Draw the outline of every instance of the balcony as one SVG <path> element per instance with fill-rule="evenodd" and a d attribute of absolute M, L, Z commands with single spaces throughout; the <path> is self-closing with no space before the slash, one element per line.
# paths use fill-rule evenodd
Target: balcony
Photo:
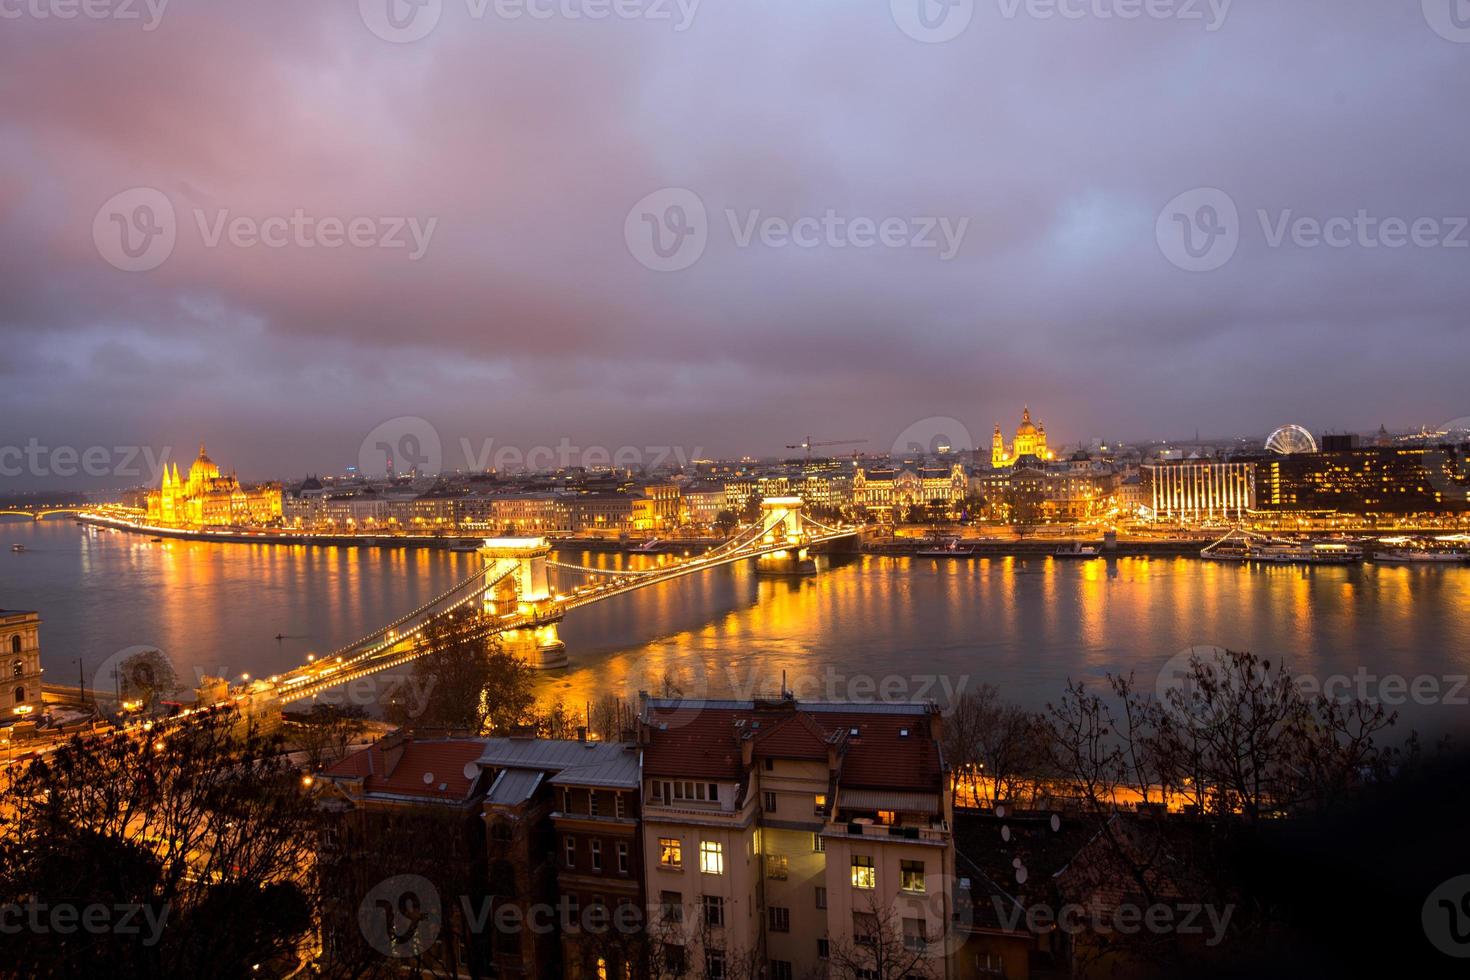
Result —
<path fill-rule="evenodd" d="M 931 825 L 901 824 L 882 824 L 863 819 L 826 824 L 822 833 L 826 835 L 887 839 L 941 845 L 947 844 L 950 838 L 950 829 L 946 821 L 936 821 Z"/>

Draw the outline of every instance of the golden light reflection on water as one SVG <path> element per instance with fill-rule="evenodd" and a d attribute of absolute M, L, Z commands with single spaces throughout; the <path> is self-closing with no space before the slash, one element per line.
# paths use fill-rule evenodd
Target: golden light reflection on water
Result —
<path fill-rule="evenodd" d="M 571 667 L 537 676 L 541 696 L 579 704 L 611 691 L 627 696 L 660 690 L 666 673 L 687 695 L 749 695 L 779 691 L 783 670 L 792 685 L 819 696 L 865 694 L 857 679 L 903 678 L 916 696 L 929 675 L 995 684 L 1011 697 L 1038 709 L 1071 679 L 1100 680 L 1105 673 L 1135 671 L 1144 682 L 1176 652 L 1194 644 L 1236 647 L 1286 661 L 1296 670 L 1351 673 L 1362 664 L 1379 674 L 1470 673 L 1470 568 L 1375 566 L 1352 568 L 1255 567 L 1174 558 L 1083 561 L 1008 558 L 956 561 L 863 556 L 840 562 L 813 579 L 758 578 L 749 563 L 701 574 L 573 612 L 563 626 Z M 210 544 L 88 532 L 66 523 L 5 526 L 11 540 L 27 543 L 28 554 L 0 556 L 0 606 L 41 609 L 46 662 L 52 677 L 75 675 L 67 660 L 79 656 L 90 669 L 126 645 L 158 645 L 186 672 L 268 675 L 369 632 L 468 575 L 477 559 L 473 554 Z M 605 569 L 650 567 L 658 556 L 576 551 L 560 559 Z M 580 580 L 557 573 L 562 589 Z"/>

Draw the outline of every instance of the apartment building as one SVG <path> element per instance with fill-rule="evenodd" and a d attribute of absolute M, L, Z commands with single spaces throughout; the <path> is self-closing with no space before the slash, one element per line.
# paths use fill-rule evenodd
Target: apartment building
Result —
<path fill-rule="evenodd" d="M 787 697 L 770 701 L 645 700 L 638 729 L 643 756 L 645 882 L 654 917 L 650 930 L 663 976 L 690 969 L 712 978 L 764 975 L 772 980 L 808 976 L 839 962 L 844 972 L 886 976 L 896 958 L 908 957 L 915 975 L 949 976 L 947 932 L 955 881 L 951 799 L 941 750 L 941 716 L 931 704 L 799 703 Z"/>

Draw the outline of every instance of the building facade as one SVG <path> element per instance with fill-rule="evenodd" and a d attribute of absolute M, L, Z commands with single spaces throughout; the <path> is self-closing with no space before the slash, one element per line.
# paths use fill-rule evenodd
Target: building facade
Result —
<path fill-rule="evenodd" d="M 645 879 L 659 976 L 675 976 L 688 969 L 708 977 L 764 976 L 778 980 L 817 975 L 833 967 L 863 971 L 885 938 L 925 959 L 928 974 L 948 976 L 945 938 L 953 883 L 952 801 L 941 749 L 941 718 L 933 706 L 886 704 L 803 704 L 786 697 L 775 701 L 646 701 L 638 730 L 643 753 Z"/>
<path fill-rule="evenodd" d="M 1028 406 L 1023 408 L 1022 419 L 1016 430 L 1013 443 L 1007 448 L 999 423 L 995 427 L 992 439 L 991 464 L 994 469 L 1012 466 L 1024 457 L 1032 457 L 1043 462 L 1053 458 L 1048 446 L 1044 424 L 1034 423 Z"/>
<path fill-rule="evenodd" d="M 1465 465 L 1470 456 L 1470 444 L 1383 447 L 1377 446 L 1339 451 L 1274 455 L 1256 462 L 1259 507 L 1265 511 L 1337 512 L 1367 515 L 1429 514 L 1470 511 L 1470 472 Z"/>
<path fill-rule="evenodd" d="M 35 611 L 0 610 L 0 648 L 5 658 L 5 682 L 0 687 L 0 724 L 7 724 L 40 712 L 43 706 L 39 636 L 40 618 Z"/>
<path fill-rule="evenodd" d="M 937 503 L 951 516 L 963 502 L 971 482 L 962 464 L 957 462 L 946 468 L 928 467 L 893 469 L 857 469 L 852 482 L 852 505 L 873 517 L 886 522 L 903 520 L 914 509 L 926 509 Z"/>
<path fill-rule="evenodd" d="M 1253 462 L 1222 462 L 1210 460 L 1185 460 L 1144 465 L 1142 471 L 1144 504 L 1155 519 L 1181 521 L 1242 520 L 1257 506 L 1257 465 Z"/>

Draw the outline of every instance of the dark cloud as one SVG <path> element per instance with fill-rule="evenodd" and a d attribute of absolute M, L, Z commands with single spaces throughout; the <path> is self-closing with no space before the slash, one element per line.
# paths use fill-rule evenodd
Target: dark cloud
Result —
<path fill-rule="evenodd" d="M 953 415 L 982 437 L 1029 400 L 1057 440 L 1260 432 L 1289 419 L 1317 429 L 1431 423 L 1464 414 L 1469 248 L 1269 248 L 1256 211 L 1301 216 L 1450 217 L 1470 213 L 1464 182 L 1470 48 L 1434 33 L 1417 3 L 1235 3 L 1218 31 L 1186 21 L 1006 18 L 1002 0 L 979 0 L 970 28 L 947 44 L 920 44 L 897 29 L 886 4 L 701 3 L 685 32 L 663 21 L 471 20 L 464 0 L 446 0 L 439 28 L 416 44 L 388 44 L 366 29 L 355 4 L 172 2 L 155 31 L 118 21 L 5 19 L 0 38 L 0 442 L 189 444 L 206 436 L 244 473 L 263 476 L 346 465 L 373 426 L 400 413 L 431 418 L 446 441 L 696 446 L 713 453 L 770 452 L 806 433 L 887 443 L 916 419 Z M 841 217 L 969 219 L 958 255 L 942 262 L 933 250 L 738 246 L 727 219 L 820 217 L 830 210 Z M 424 257 L 410 262 L 406 249 L 207 247 L 195 218 L 289 216 L 298 209 L 312 218 L 436 219 Z M 1162 255 L 1154 222 L 1169 199 L 1198 186 L 1227 190 L 1243 223 L 1236 257 L 1214 273 L 1184 273 Z M 663 274 L 642 267 L 624 243 L 624 221 L 635 201 L 664 186 L 693 189 L 709 212 L 709 246 L 689 269 Z M 112 195 L 138 185 L 163 191 L 179 219 L 175 251 L 152 272 L 124 273 L 104 262 L 92 240 L 93 216 Z"/>

